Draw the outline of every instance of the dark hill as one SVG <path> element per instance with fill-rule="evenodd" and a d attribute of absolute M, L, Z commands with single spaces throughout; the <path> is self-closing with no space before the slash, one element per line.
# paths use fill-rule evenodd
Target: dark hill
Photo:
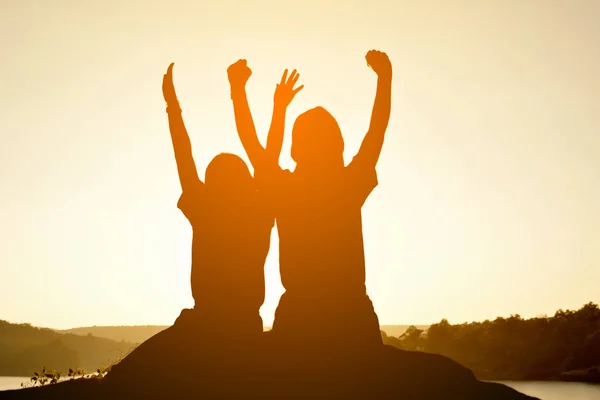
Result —
<path fill-rule="evenodd" d="M 30 376 L 36 371 L 40 371 L 44 366 L 64 372 L 71 368 L 81 368 L 87 371 L 94 371 L 98 368 L 109 364 L 128 353 L 135 347 L 134 343 L 122 341 L 121 342 L 89 335 L 62 334 L 48 328 L 33 327 L 29 324 L 15 324 L 0 320 L 0 375 L 7 376 Z"/>
<path fill-rule="evenodd" d="M 25 399 L 108 399 L 166 398 L 183 399 L 194 398 L 215 399 L 384 399 L 439 400 L 443 399 L 480 400 L 539 400 L 516 391 L 504 385 L 478 381 L 470 370 L 445 357 L 426 353 L 402 351 L 387 345 L 379 352 L 357 359 L 334 352 L 308 352 L 298 357 L 298 353 L 293 353 L 293 362 L 282 354 L 279 349 L 270 355 L 262 349 L 264 357 L 257 358 L 238 353 L 236 360 L 247 360 L 240 362 L 226 357 L 226 362 L 217 362 L 209 355 L 210 362 L 201 362 L 182 359 L 178 368 L 153 371 L 140 371 L 124 364 L 121 379 L 110 380 L 112 372 L 104 379 L 81 379 L 37 388 L 0 392 L 0 400 Z M 231 354 L 230 350 L 213 348 L 213 355 Z M 274 353 L 277 358 L 275 364 L 268 361 Z M 249 368 L 248 359 L 253 367 Z"/>

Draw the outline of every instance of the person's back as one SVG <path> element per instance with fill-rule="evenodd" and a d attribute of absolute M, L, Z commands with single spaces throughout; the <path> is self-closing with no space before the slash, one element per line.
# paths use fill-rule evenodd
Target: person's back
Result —
<path fill-rule="evenodd" d="M 347 167 L 340 165 L 329 170 L 312 173 L 299 167 L 295 172 L 282 171 L 281 176 L 272 183 L 276 188 L 274 207 L 280 240 L 280 269 L 282 282 L 287 292 L 300 296 L 311 296 L 340 298 L 366 294 L 365 277 L 365 262 L 363 246 L 361 208 L 368 195 L 377 184 L 377 180 L 374 169 L 368 173 L 356 160 Z"/>
<path fill-rule="evenodd" d="M 365 277 L 365 260 L 362 230 L 362 207 L 367 197 L 377 185 L 375 167 L 363 161 L 359 154 L 348 166 L 343 166 L 341 134 L 332 116 L 324 108 L 317 107 L 299 116 L 292 132 L 305 128 L 319 129 L 323 125 L 335 128 L 330 133 L 318 132 L 322 135 L 339 136 L 341 145 L 338 150 L 339 157 L 322 161 L 317 157 L 306 163 L 298 162 L 295 172 L 281 171 L 271 174 L 270 190 L 273 201 L 279 236 L 279 251 L 281 279 L 285 290 L 276 312 L 273 331 L 285 336 L 295 336 L 298 341 L 350 343 L 360 345 L 371 345 L 382 344 L 378 320 L 366 292 Z M 296 154 L 297 159 L 303 158 L 300 154 Z"/>
<path fill-rule="evenodd" d="M 113 367 L 106 380 L 111 390 L 136 396 L 140 386 L 146 386 L 148 376 L 160 369 L 176 386 L 193 387 L 206 395 L 223 389 L 214 380 L 247 375 L 250 368 L 247 362 L 256 358 L 254 353 L 242 357 L 241 352 L 256 352 L 263 331 L 262 320 L 259 311 L 265 297 L 264 264 L 268 251 L 274 219 L 267 204 L 257 191 L 255 182 L 243 160 L 232 154 L 220 153 L 208 164 L 204 183 L 199 179 L 192 154 L 191 145 L 172 84 L 172 64 L 163 80 L 163 91 L 167 105 L 169 124 L 182 191 L 178 205 L 190 222 L 193 230 L 191 286 L 195 304 L 194 309 L 184 309 L 172 326 L 160 332 L 136 347 L 134 351 Z"/>
<path fill-rule="evenodd" d="M 236 155 L 225 153 L 218 154 L 207 166 L 204 182 L 199 179 L 192 153 L 190 140 L 181 115 L 181 110 L 173 85 L 171 64 L 163 82 L 163 91 L 166 102 L 170 129 L 182 192 L 178 205 L 191 224 L 193 231 L 191 285 L 195 305 L 193 310 L 184 310 L 179 319 L 185 319 L 195 326 L 197 333 L 214 333 L 218 335 L 236 332 L 240 334 L 261 333 L 263 329 L 259 311 L 265 297 L 264 265 L 269 249 L 271 230 L 274 224 L 274 219 L 264 198 L 260 196 L 253 178 L 245 162 Z"/>
<path fill-rule="evenodd" d="M 268 252 L 272 225 L 259 213 L 263 212 L 254 200 L 249 199 L 248 204 L 240 205 L 234 210 L 224 210 L 221 204 L 204 205 L 200 211 L 183 211 L 192 224 L 193 230 L 191 287 L 196 309 L 209 313 L 220 310 L 233 312 L 236 308 L 242 312 L 258 312 L 264 300 L 265 295 L 264 272 L 264 263 Z"/>
<path fill-rule="evenodd" d="M 279 235 L 280 268 L 282 283 L 286 291 L 282 296 L 275 315 L 273 334 L 288 343 L 316 344 L 334 341 L 361 346 L 378 345 L 382 343 L 378 320 L 365 290 L 365 265 L 362 235 L 361 206 L 377 183 L 375 168 L 381 149 L 390 114 L 391 90 L 391 65 L 386 54 L 371 50 L 366 57 L 368 62 L 378 74 L 377 93 L 370 126 L 358 154 L 350 165 L 344 168 L 343 153 L 344 142 L 337 122 L 325 109 L 318 107 L 299 116 L 294 125 L 292 136 L 292 157 L 298 166 L 293 173 L 281 170 L 277 162 L 283 140 L 283 123 L 287 105 L 295 93 L 292 85 L 284 85 L 286 72 L 278 88 L 284 88 L 287 101 L 275 102 L 273 120 L 281 121 L 277 129 L 269 130 L 266 153 L 258 141 L 243 88 L 234 96 L 235 86 L 232 82 L 232 95 L 240 139 L 256 170 L 262 176 L 258 186 L 273 202 Z M 306 350 L 312 346 L 301 346 Z"/>
<path fill-rule="evenodd" d="M 265 292 L 264 275 L 264 264 L 269 250 L 271 231 L 274 223 L 274 219 L 259 194 L 252 186 L 245 189 L 232 190 L 228 193 L 221 193 L 217 190 L 211 190 L 211 184 L 203 185 L 199 184 L 182 193 L 178 206 L 191 223 L 193 231 L 191 284 L 192 294 L 195 302 L 194 311 L 205 331 L 241 334 L 262 332 L 262 321 L 258 312 L 264 301 Z M 221 154 L 215 158 L 207 170 L 208 176 L 212 165 L 237 163 L 242 172 L 245 167 L 242 160 L 230 154 Z"/>

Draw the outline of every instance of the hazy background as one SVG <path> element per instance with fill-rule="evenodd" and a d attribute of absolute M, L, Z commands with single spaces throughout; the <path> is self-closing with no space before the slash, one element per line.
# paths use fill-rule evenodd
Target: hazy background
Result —
<path fill-rule="evenodd" d="M 193 306 L 189 284 L 191 229 L 176 205 L 180 192 L 161 90 L 162 76 L 170 62 L 175 62 L 174 78 L 201 175 L 212 157 L 223 150 L 243 155 L 235 130 L 225 68 L 239 58 L 246 58 L 254 73 L 248 84 L 249 98 L 260 135 L 265 138 L 271 113 L 273 91 L 284 67 L 298 68 L 305 88 L 289 107 L 287 128 L 303 110 L 322 104 L 336 116 L 345 136 L 347 162 L 354 155 L 368 126 L 377 80 L 363 59 L 371 47 L 388 52 L 394 67 L 393 107 L 386 141 L 378 167 L 380 184 L 363 207 L 368 286 L 382 324 L 426 324 L 446 318 L 455 323 L 517 313 L 529 317 L 600 300 L 600 46 L 600 1 L 458 1 L 309 1 L 299 2 L 251 1 L 165 1 L 0 0 L 0 319 L 58 328 L 91 325 L 171 324 L 183 307 Z M 276 230 L 266 268 L 267 298 L 261 314 L 269 325 L 282 290 L 278 271 Z M 293 168 L 286 139 L 281 163 Z"/>

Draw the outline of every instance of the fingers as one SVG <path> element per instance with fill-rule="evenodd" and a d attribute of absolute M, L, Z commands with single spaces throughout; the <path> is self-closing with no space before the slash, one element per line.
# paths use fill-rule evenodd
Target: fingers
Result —
<path fill-rule="evenodd" d="M 298 74 L 296 69 L 294 69 L 287 80 L 286 82 L 286 79 L 288 71 L 288 69 L 286 69 L 283 75 L 281 80 L 280 85 L 284 86 L 282 85 L 293 87 L 296 83 L 298 80 L 300 75 Z"/>
<path fill-rule="evenodd" d="M 299 91 L 303 89 L 304 85 L 302 85 L 300 86 L 293 91 L 293 95 L 297 94 Z"/>
<path fill-rule="evenodd" d="M 386 75 L 390 73 L 391 63 L 387 54 L 381 51 L 372 49 L 368 51 L 365 57 L 367 66 L 374 70 L 378 75 L 382 74 Z"/>
<path fill-rule="evenodd" d="M 228 71 L 234 71 L 247 68 L 247 60 L 245 59 L 239 59 L 228 67 Z"/>
<path fill-rule="evenodd" d="M 168 81 L 170 78 L 172 81 L 172 71 L 174 64 L 175 63 L 171 63 L 168 68 L 163 78 L 163 85 L 165 85 Z"/>
<path fill-rule="evenodd" d="M 297 74 L 297 70 L 295 68 L 290 75 L 288 79 L 288 83 L 292 81 L 293 81 L 293 80 Z"/>
<path fill-rule="evenodd" d="M 236 63 L 239 67 L 239 69 L 244 69 L 248 68 L 247 64 L 247 60 L 245 59 L 241 59 L 236 62 Z"/>
<path fill-rule="evenodd" d="M 292 87 L 295 85 L 298 80 L 300 75 L 294 70 L 291 77 L 291 81 Z"/>
<path fill-rule="evenodd" d="M 375 58 L 388 58 L 388 56 L 385 52 L 377 50 L 372 49 L 367 52 L 365 57 L 367 60 Z"/>
<path fill-rule="evenodd" d="M 288 69 L 285 69 L 281 79 L 280 83 L 276 85 L 276 92 L 275 96 L 281 99 L 288 98 L 287 103 L 300 91 L 304 88 L 304 85 L 294 89 L 294 87 L 298 80 L 300 76 L 295 68 L 288 77 Z"/>
<path fill-rule="evenodd" d="M 163 77 L 163 89 L 170 86 L 171 87 L 173 86 L 172 79 L 172 71 L 174 64 L 175 63 L 171 63 L 168 68 L 166 73 Z"/>
<path fill-rule="evenodd" d="M 176 97 L 175 90 L 173 83 L 172 71 L 175 63 L 171 63 L 168 68 L 167 71 L 163 77 L 162 88 L 163 93 L 165 100 L 169 103 L 173 101 L 176 101 Z"/>
<path fill-rule="evenodd" d="M 366 53 L 365 57 L 367 64 L 367 66 L 371 67 L 371 65 L 370 65 L 373 59 L 375 52 L 375 50 L 370 50 Z"/>

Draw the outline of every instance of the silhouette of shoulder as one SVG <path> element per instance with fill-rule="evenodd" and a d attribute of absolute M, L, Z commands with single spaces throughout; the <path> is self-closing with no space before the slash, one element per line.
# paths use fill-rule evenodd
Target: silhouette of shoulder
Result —
<path fill-rule="evenodd" d="M 202 182 L 198 181 L 198 183 L 183 191 L 178 201 L 177 206 L 183 213 L 190 222 L 192 226 L 200 220 L 207 210 L 206 209 L 207 197 L 205 185 Z"/>
<path fill-rule="evenodd" d="M 353 201 L 352 204 L 362 206 L 372 191 L 378 185 L 377 168 L 358 154 L 347 166 L 335 173 L 318 175 L 312 174 L 308 175 L 298 171 L 292 171 L 276 166 L 265 168 L 260 174 L 259 186 L 262 191 L 274 196 L 274 202 L 280 202 L 298 196 L 300 191 L 305 195 L 320 197 L 319 191 L 323 196 L 328 192 L 333 195 L 340 196 Z"/>

